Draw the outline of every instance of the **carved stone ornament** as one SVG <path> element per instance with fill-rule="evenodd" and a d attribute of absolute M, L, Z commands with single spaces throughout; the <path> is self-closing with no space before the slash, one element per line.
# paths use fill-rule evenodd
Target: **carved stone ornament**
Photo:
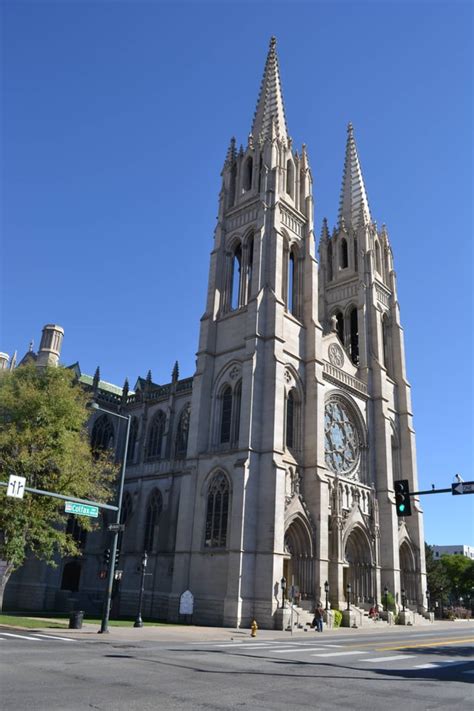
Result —
<path fill-rule="evenodd" d="M 284 376 L 284 378 L 287 384 L 288 384 L 291 382 L 292 378 L 290 371 L 287 369 L 285 369 Z"/>
<path fill-rule="evenodd" d="M 335 343 L 330 343 L 328 350 L 328 357 L 331 364 L 339 368 L 343 367 L 344 361 L 344 357 L 342 349 L 339 345 Z"/>
<path fill-rule="evenodd" d="M 233 379 L 237 378 L 240 372 L 240 369 L 235 365 L 231 370 L 229 374 L 230 378 Z"/>

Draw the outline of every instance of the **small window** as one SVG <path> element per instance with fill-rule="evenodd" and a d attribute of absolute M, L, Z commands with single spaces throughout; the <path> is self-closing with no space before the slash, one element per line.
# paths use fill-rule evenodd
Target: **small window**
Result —
<path fill-rule="evenodd" d="M 293 197 L 294 191 L 294 168 L 293 163 L 291 159 L 287 160 L 286 183 L 286 193 L 291 197 Z"/>
<path fill-rule="evenodd" d="M 81 566 L 77 561 L 72 561 L 65 564 L 63 571 L 61 582 L 61 590 L 67 590 L 71 592 L 77 592 L 79 589 L 79 585 L 81 573 Z"/>
<path fill-rule="evenodd" d="M 294 395 L 292 391 L 290 391 L 287 396 L 286 409 L 286 446 L 289 448 L 293 448 L 295 443 L 295 435 L 294 431 L 295 421 L 295 406 Z"/>
<path fill-rule="evenodd" d="M 247 300 L 249 300 L 252 294 L 252 287 L 253 269 L 254 247 L 254 239 L 252 235 L 248 241 L 248 245 L 247 249 L 248 251 L 247 280 Z"/>
<path fill-rule="evenodd" d="M 223 472 L 219 472 L 213 478 L 209 486 L 207 498 L 207 505 L 205 531 L 205 547 L 225 547 L 227 543 L 228 511 L 229 509 L 229 483 L 227 478 Z"/>
<path fill-rule="evenodd" d="M 358 243 L 357 238 L 354 238 L 354 268 L 356 272 L 358 269 Z"/>
<path fill-rule="evenodd" d="M 378 241 L 376 239 L 375 244 L 375 265 L 377 272 L 382 276 L 381 256 L 380 246 Z"/>
<path fill-rule="evenodd" d="M 336 318 L 336 332 L 342 344 L 344 345 L 344 318 L 342 312 L 341 313 L 340 311 L 335 314 Z"/>
<path fill-rule="evenodd" d="M 348 249 L 347 240 L 343 237 L 340 244 L 340 261 L 341 269 L 344 269 L 348 267 Z"/>

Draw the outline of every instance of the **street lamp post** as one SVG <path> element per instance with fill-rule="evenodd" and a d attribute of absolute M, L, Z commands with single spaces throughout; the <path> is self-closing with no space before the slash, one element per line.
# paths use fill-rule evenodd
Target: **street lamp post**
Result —
<path fill-rule="evenodd" d="M 351 592 L 352 588 L 351 587 L 351 583 L 348 583 L 346 587 L 347 597 L 347 610 L 350 611 Z"/>
<path fill-rule="evenodd" d="M 139 602 L 137 616 L 134 624 L 134 628 L 143 627 L 142 612 L 142 608 L 144 589 L 145 573 L 147 565 L 147 553 L 145 550 L 142 557 L 141 566 L 141 578 L 139 598 Z"/>
<path fill-rule="evenodd" d="M 384 588 L 385 610 L 388 614 L 388 588 L 386 585 Z"/>
<path fill-rule="evenodd" d="M 287 582 L 285 577 L 282 577 L 280 583 L 281 581 L 282 597 L 282 608 L 285 608 L 285 598 L 286 588 Z"/>
<path fill-rule="evenodd" d="M 427 589 L 425 595 L 426 593 L 427 605 L 427 610 L 429 613 L 430 609 L 430 593 Z"/>
<path fill-rule="evenodd" d="M 405 612 L 406 600 L 406 594 L 405 589 L 403 589 L 401 590 L 402 600 L 402 612 Z"/>
<path fill-rule="evenodd" d="M 108 631 L 113 584 L 114 583 L 116 558 L 121 519 L 121 511 L 127 459 L 131 419 L 130 415 L 125 416 L 102 408 L 96 403 L 92 403 L 90 408 L 127 421 L 127 425 L 125 443 L 119 483 L 116 518 L 115 522 L 117 527 L 114 529 L 108 573 L 106 592 L 104 603 L 103 614 L 99 633 L 107 633 Z"/>
<path fill-rule="evenodd" d="M 443 617 L 443 594 L 444 588 L 442 587 L 440 587 L 440 618 L 442 621 Z"/>
<path fill-rule="evenodd" d="M 329 585 L 328 581 L 327 580 L 324 584 L 325 598 L 325 608 L 327 612 L 329 608 L 328 604 L 328 601 Z"/>

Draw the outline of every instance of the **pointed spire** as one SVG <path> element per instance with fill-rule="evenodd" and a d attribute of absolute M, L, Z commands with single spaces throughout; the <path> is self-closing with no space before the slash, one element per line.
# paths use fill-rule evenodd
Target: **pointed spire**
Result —
<path fill-rule="evenodd" d="M 125 404 L 129 393 L 129 383 L 128 378 L 125 378 L 122 390 L 122 402 Z"/>
<path fill-rule="evenodd" d="M 288 143 L 288 134 L 281 88 L 280 77 L 276 47 L 276 38 L 272 37 L 271 39 L 255 114 L 251 132 L 254 138 L 265 139 L 271 137 L 272 131 L 285 142 Z"/>
<path fill-rule="evenodd" d="M 233 163 L 236 157 L 236 141 L 235 137 L 231 137 L 230 144 L 227 153 L 226 159 L 226 163 L 231 164 Z"/>
<path fill-rule="evenodd" d="M 174 383 L 178 381 L 179 377 L 179 366 L 178 361 L 176 361 L 173 368 L 172 373 L 172 382 Z"/>
<path fill-rule="evenodd" d="M 349 122 L 348 131 L 342 187 L 339 211 L 339 225 L 344 218 L 345 226 L 355 229 L 361 224 L 371 222 L 371 216 L 365 187 L 363 179 L 353 132 L 353 126 Z"/>
<path fill-rule="evenodd" d="M 325 242 L 329 240 L 330 236 L 326 217 L 323 218 L 321 233 L 320 242 Z"/>
<path fill-rule="evenodd" d="M 95 373 L 93 377 L 93 381 L 92 385 L 94 391 L 97 391 L 99 386 L 100 380 L 100 369 L 98 365 L 95 372 Z"/>

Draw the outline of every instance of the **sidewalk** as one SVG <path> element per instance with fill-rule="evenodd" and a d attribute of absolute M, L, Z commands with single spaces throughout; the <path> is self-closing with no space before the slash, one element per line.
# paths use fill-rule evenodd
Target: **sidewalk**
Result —
<path fill-rule="evenodd" d="M 188 625 L 145 626 L 141 628 L 134 628 L 132 623 L 127 627 L 116 627 L 110 626 L 108 634 L 98 635 L 99 625 L 85 622 L 81 630 L 40 628 L 41 633 L 78 639 L 112 642 L 142 642 L 191 643 L 229 641 L 240 642 L 255 639 L 250 636 L 250 629 L 243 628 L 237 629 L 233 628 L 211 627 Z M 424 631 L 428 632 L 445 631 L 449 628 L 458 630 L 463 629 L 474 632 L 474 621 L 458 620 L 456 621 L 437 621 L 428 626 L 392 626 L 377 623 L 366 627 L 329 629 L 325 628 L 323 634 L 326 636 L 343 638 L 349 636 L 354 637 L 387 633 L 397 635 Z M 256 640 L 297 641 L 315 638 L 320 636 L 313 630 L 294 629 L 293 635 L 287 631 L 258 629 Z M 14 627 L 27 632 L 34 632 L 35 628 Z M 7 627 L 13 628 L 12 624 Z"/>

